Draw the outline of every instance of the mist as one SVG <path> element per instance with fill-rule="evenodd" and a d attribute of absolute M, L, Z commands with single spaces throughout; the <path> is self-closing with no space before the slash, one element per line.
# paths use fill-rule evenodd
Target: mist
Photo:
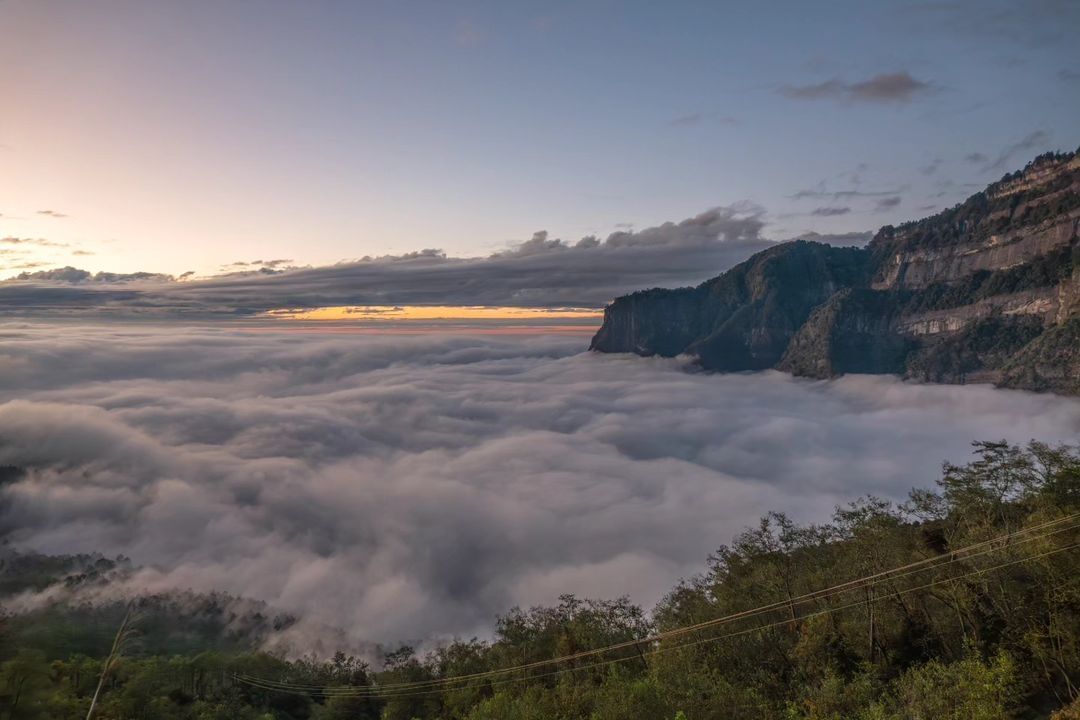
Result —
<path fill-rule="evenodd" d="M 140 569 L 124 581 L 124 591 L 221 590 L 267 602 L 316 626 L 340 627 L 355 644 L 487 634 L 495 616 L 513 606 L 552 602 L 560 593 L 629 598 L 649 608 L 679 579 L 703 569 L 707 555 L 765 512 L 779 509 L 804 522 L 826 520 L 835 507 L 867 493 L 901 501 L 911 487 L 932 485 L 943 461 L 965 462 L 973 439 L 1074 441 L 1080 431 L 1080 400 L 984 387 L 919 385 L 884 376 L 850 376 L 828 381 L 801 380 L 778 372 L 720 375 L 697 372 L 689 361 L 586 353 L 581 336 L 295 334 L 277 325 L 241 330 L 223 324 L 205 328 L 124 324 L 58 326 L 45 323 L 0 325 L 0 463 L 27 470 L 0 487 L 0 539 L 17 548 L 50 553 L 91 552 L 128 555 Z"/>

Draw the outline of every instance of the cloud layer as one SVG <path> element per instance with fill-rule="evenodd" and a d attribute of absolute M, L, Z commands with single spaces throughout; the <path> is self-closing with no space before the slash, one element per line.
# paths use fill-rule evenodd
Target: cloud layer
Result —
<path fill-rule="evenodd" d="M 517 603 L 551 602 L 559 593 L 630 597 L 649 606 L 680 577 L 701 569 L 706 555 L 765 510 L 786 510 L 803 520 L 824 519 L 834 505 L 868 492 L 898 498 L 911 486 L 931 484 L 943 459 L 965 460 L 972 439 L 1066 440 L 1080 433 L 1080 401 L 972 386 L 917 386 L 884 377 L 855 376 L 825 383 L 780 374 L 710 375 L 688 371 L 678 361 L 583 353 L 580 338 L 481 338 L 458 336 L 297 335 L 137 326 L 0 325 L 0 464 L 28 468 L 27 475 L 0 487 L 0 534 L 17 546 L 48 552 L 123 552 L 147 568 L 132 581 L 140 588 L 221 589 L 267 601 L 316 623 L 341 626 L 356 643 L 484 632 L 494 615 Z"/>
<path fill-rule="evenodd" d="M 590 235 L 570 244 L 540 231 L 528 241 L 485 258 L 452 258 L 433 248 L 401 256 L 370 258 L 323 267 L 281 270 L 285 261 L 257 262 L 258 270 L 182 282 L 147 273 L 91 273 L 73 268 L 24 273 L 16 281 L 0 282 L 0 312 L 21 316 L 28 314 L 245 316 L 277 308 L 303 308 L 350 305 L 481 305 L 541 307 L 601 307 L 618 295 L 647 287 L 676 287 L 700 283 L 774 243 L 762 236 L 765 210 L 749 203 L 712 209 L 677 223 L 671 222 L 637 231 L 618 231 L 601 240 Z"/>

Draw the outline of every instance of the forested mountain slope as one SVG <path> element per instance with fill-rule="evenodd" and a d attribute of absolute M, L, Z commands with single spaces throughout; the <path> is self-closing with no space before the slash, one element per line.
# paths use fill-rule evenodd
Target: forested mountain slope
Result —
<path fill-rule="evenodd" d="M 975 461 L 965 466 L 947 465 L 936 489 L 915 491 L 902 507 L 868 497 L 840 508 L 826 525 L 801 526 L 773 513 L 717 551 L 702 573 L 674 587 L 650 615 L 626 600 L 594 601 L 565 596 L 557 606 L 512 610 L 498 619 L 490 640 L 457 640 L 421 654 L 406 646 L 382 653 L 379 668 L 345 655 L 297 660 L 255 650 L 270 615 L 233 612 L 236 603 L 194 598 L 169 603 L 158 596 L 138 599 L 137 635 L 106 682 L 96 716 L 100 720 L 638 720 L 911 720 L 969 720 L 1076 719 L 1080 710 L 1080 456 L 1075 448 L 979 443 Z M 0 718 L 7 720 L 83 720 L 123 606 L 63 603 L 18 609 L 12 601 L 23 592 L 56 585 L 105 583 L 118 565 L 99 557 L 49 558 L 8 553 L 0 570 L 0 675 Z"/>
<path fill-rule="evenodd" d="M 865 249 L 840 248 L 804 241 L 786 243 L 764 251 L 696 288 L 646 290 L 619 298 L 606 308 L 603 325 L 592 341 L 592 350 L 670 356 L 691 353 L 708 370 L 733 371 L 775 368 L 806 376 L 827 377 L 845 373 L 893 373 L 937 383 L 993 382 L 1002 386 L 1080 394 L 1080 154 L 1045 154 L 957 206 L 926 219 L 881 229 Z"/>

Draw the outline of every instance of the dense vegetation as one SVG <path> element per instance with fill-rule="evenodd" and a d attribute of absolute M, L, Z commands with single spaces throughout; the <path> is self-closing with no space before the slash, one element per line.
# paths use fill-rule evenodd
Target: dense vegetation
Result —
<path fill-rule="evenodd" d="M 241 625 L 255 630 L 223 640 L 238 617 L 227 598 L 208 600 L 195 612 L 191 600 L 144 599 L 138 637 L 108 678 L 95 717 L 112 719 L 261 720 L 370 718 L 537 719 L 580 718 L 585 720 L 767 718 L 797 719 L 1017 718 L 1080 717 L 1080 549 L 1080 453 L 1076 448 L 979 443 L 974 463 L 946 467 L 936 489 L 915 491 L 902 506 L 867 497 L 838 510 L 828 524 L 800 527 L 781 514 L 770 514 L 714 555 L 703 573 L 676 586 L 650 615 L 625 600 L 592 601 L 566 596 L 556 606 L 511 611 L 499 619 L 491 641 L 460 641 L 420 655 L 407 647 L 386 654 L 378 671 L 354 657 L 294 660 L 238 649 L 277 621 L 257 607 Z M 54 606 L 0 619 L 0 719 L 84 718 L 122 608 Z M 53 560 L 11 553 L 4 562 L 0 584 L 6 594 L 56 583 L 106 582 L 116 563 L 91 556 Z M 592 656 L 446 684 L 439 680 L 523 665 L 618 643 L 623 647 Z M 919 561 L 926 564 L 830 595 L 803 595 Z M 771 610 L 656 640 L 656 634 L 772 604 Z M 279 691 L 240 682 L 237 674 L 311 688 Z M 1055 521 L 1043 529 L 965 553 L 969 545 Z M 395 683 L 437 683 L 395 691 Z"/>
<path fill-rule="evenodd" d="M 933 284 L 919 291 L 909 291 L 898 293 L 897 301 L 903 314 L 911 314 L 953 308 L 971 304 L 1000 295 L 1053 287 L 1068 279 L 1080 262 L 1080 246 L 1064 246 L 1021 265 L 996 271 L 980 270 L 954 282 Z"/>
<path fill-rule="evenodd" d="M 894 252 L 901 250 L 929 249 L 984 241 L 992 235 L 1005 233 L 1021 227 L 1036 225 L 1050 218 L 1061 217 L 1080 206 L 1080 195 L 1070 191 L 1080 173 L 1080 169 L 1065 173 L 1043 186 L 1004 194 L 999 192 L 1011 182 L 1021 180 L 1027 172 L 1045 165 L 1070 160 L 1079 150 L 1071 153 L 1050 152 L 1037 156 L 1023 169 L 1004 175 L 998 182 L 971 196 L 967 200 L 928 218 L 903 223 L 898 226 L 885 226 L 878 232 L 870 246 L 875 251 Z"/>

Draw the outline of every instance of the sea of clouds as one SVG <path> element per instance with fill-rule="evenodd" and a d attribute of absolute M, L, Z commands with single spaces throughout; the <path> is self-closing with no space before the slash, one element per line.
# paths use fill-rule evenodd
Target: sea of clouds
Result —
<path fill-rule="evenodd" d="M 583 336 L 502 337 L 497 335 L 300 333 L 274 326 L 190 328 L 133 324 L 93 325 L 51 323 L 0 325 L 0 465 L 20 466 L 28 473 L 0 486 L 0 538 L 17 548 L 53 553 L 91 552 L 128 555 L 141 567 L 128 588 L 220 590 L 264 600 L 311 623 L 342 627 L 350 641 L 388 642 L 487 633 L 495 615 L 512 606 L 551 602 L 561 593 L 603 597 L 627 595 L 648 608 L 679 579 L 703 568 L 707 555 L 767 510 L 785 511 L 802 521 L 826 520 L 834 506 L 868 493 L 901 500 L 912 486 L 931 486 L 943 460 L 965 462 L 975 439 L 1074 441 L 1080 436 L 1080 400 L 983 387 L 916 385 L 889 377 L 851 376 L 832 381 L 801 380 L 776 372 L 727 375 L 696 373 L 687 361 L 587 353 Z"/>

